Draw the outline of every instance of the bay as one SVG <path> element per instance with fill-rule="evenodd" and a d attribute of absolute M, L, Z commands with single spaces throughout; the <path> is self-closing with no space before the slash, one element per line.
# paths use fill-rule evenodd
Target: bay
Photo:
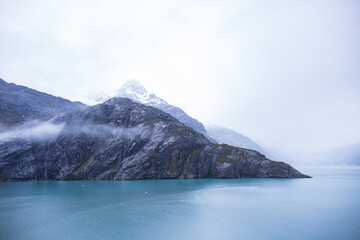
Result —
<path fill-rule="evenodd" d="M 360 239 L 360 168 L 311 168 L 299 170 L 314 177 L 310 179 L 208 179 L 162 180 L 100 181 L 57 181 L 0 183 L 0 240 L 45 239 L 159 239 L 308 239 Z"/>

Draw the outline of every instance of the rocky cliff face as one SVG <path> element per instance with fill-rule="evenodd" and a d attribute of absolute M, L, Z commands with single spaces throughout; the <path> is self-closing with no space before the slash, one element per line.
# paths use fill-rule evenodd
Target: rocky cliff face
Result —
<path fill-rule="evenodd" d="M 124 179 L 194 178 L 206 178 L 273 177 L 285 178 L 292 177 L 307 177 L 285 163 L 272 161 L 256 151 L 211 143 L 202 135 L 181 123 L 170 115 L 155 108 L 143 105 L 124 98 L 113 98 L 102 104 L 64 112 L 47 121 L 31 127 L 38 131 L 22 130 L 29 133 L 25 136 L 13 134 L 6 137 L 0 138 L 0 181 L 37 180 L 107 179 L 115 180 Z"/>

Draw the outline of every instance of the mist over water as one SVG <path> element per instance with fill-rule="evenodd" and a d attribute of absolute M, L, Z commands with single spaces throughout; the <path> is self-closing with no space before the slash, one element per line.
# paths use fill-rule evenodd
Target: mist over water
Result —
<path fill-rule="evenodd" d="M 336 239 L 357 240 L 360 236 L 360 208 L 358 204 L 360 199 L 360 168 L 337 169 L 333 168 L 299 169 L 315 178 L 309 179 L 220 179 L 158 180 L 114 181 L 21 182 L 13 183 L 0 183 L 0 239 L 16 240 L 29 239 L 80 239 L 236 239 L 287 239 Z"/>

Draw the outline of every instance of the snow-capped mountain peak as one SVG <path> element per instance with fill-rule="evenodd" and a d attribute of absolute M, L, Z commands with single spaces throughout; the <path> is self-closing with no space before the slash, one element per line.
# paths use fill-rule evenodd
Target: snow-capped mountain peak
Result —
<path fill-rule="evenodd" d="M 138 81 L 134 79 L 131 79 L 124 83 L 122 87 L 119 90 L 119 92 L 123 92 L 123 91 L 127 92 L 131 92 L 136 93 L 143 95 L 147 94 L 147 91 L 145 87 Z"/>
<path fill-rule="evenodd" d="M 141 103 L 144 104 L 154 106 L 161 104 L 168 104 L 163 100 L 152 93 L 148 93 L 148 92 L 144 86 L 138 81 L 134 79 L 133 79 L 124 83 L 122 87 L 117 91 L 116 95 L 117 97 L 121 97 L 128 98 Z"/>

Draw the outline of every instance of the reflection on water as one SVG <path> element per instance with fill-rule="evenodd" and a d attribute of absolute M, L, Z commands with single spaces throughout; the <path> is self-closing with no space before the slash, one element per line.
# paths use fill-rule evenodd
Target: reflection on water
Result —
<path fill-rule="evenodd" d="M 0 239 L 151 239 L 360 239 L 360 172 L 359 168 L 349 169 L 307 169 L 302 171 L 313 176 L 313 179 L 204 179 L 182 180 L 106 181 L 31 182 L 9 183 L 0 183 Z"/>

